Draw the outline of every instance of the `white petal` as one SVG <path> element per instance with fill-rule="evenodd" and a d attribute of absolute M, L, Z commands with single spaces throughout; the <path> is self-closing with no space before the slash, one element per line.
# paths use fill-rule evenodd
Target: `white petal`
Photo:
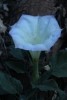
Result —
<path fill-rule="evenodd" d="M 9 33 L 12 37 L 14 41 L 15 45 L 16 48 L 25 49 L 23 50 L 38 51 L 42 51 L 46 50 L 44 51 L 49 51 L 50 49 L 54 44 L 60 36 L 61 34 L 61 30 L 55 18 L 54 17 L 49 15 L 50 16 L 34 16 L 26 15 L 22 15 L 17 23 L 15 23 L 12 27 L 12 28 Z"/>
<path fill-rule="evenodd" d="M 33 16 L 27 15 L 23 15 L 23 17 L 22 15 L 17 23 L 18 28 L 20 28 L 30 35 L 30 36 L 34 35 L 32 36 L 36 35 L 35 30 L 36 29 L 37 29 L 38 20 L 38 16 Z"/>

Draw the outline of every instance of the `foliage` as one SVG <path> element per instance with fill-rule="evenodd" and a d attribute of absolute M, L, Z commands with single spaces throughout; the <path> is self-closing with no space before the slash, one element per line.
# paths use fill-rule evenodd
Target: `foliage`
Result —
<path fill-rule="evenodd" d="M 67 77 L 67 51 L 65 50 L 63 50 L 59 52 L 51 58 L 51 63 L 50 61 L 51 64 L 52 74 L 56 76 L 57 77 Z"/>
<path fill-rule="evenodd" d="M 25 64 L 23 61 L 25 58 L 23 57 L 27 56 L 28 53 L 24 52 L 23 51 L 18 49 L 14 49 L 13 47 L 10 47 L 10 51 L 9 53 L 15 61 L 10 59 L 4 62 L 5 66 L 6 67 L 7 67 L 10 72 L 10 70 L 11 68 L 13 72 L 14 70 L 16 74 L 21 74 L 21 80 L 19 80 L 11 76 L 10 74 L 6 73 L 6 70 L 5 72 L 1 71 L 0 72 L 0 95 L 7 94 L 18 94 L 19 96 L 19 100 L 34 100 L 36 97 L 37 99 L 37 100 L 41 100 L 42 99 L 38 99 L 39 97 L 37 94 L 40 92 L 44 92 L 53 91 L 53 95 L 55 91 L 56 93 L 56 100 L 65 100 L 66 96 L 66 93 L 60 88 L 59 88 L 58 84 L 54 78 L 52 77 L 54 76 L 59 78 L 62 77 L 67 77 L 67 51 L 65 50 L 63 50 L 56 53 L 58 54 L 54 54 L 56 55 L 50 57 L 49 62 L 50 70 L 48 71 L 43 70 L 45 71 L 40 75 L 40 79 L 39 77 L 38 81 L 34 82 L 36 83 L 34 85 L 31 81 L 31 78 L 30 73 L 31 69 L 30 65 Z M 30 82 L 29 82 L 32 88 L 29 88 L 25 90 L 25 94 L 23 94 L 23 89 L 24 85 L 20 83 L 25 79 L 23 78 L 22 77 L 23 77 L 23 73 L 27 73 L 27 75 L 30 79 Z M 44 96 L 41 97 L 41 95 L 40 98 L 43 98 L 44 100 Z M 31 61 L 32 64 L 32 60 L 31 60 L 27 61 L 29 62 Z M 41 68 L 40 71 L 41 73 Z M 27 85 L 27 80 L 26 83 Z M 29 57 L 30 59 L 30 56 Z M 33 97 L 34 95 L 34 98 Z"/>
<path fill-rule="evenodd" d="M 16 79 L 12 77 L 6 73 L 0 71 L 0 89 L 1 87 L 0 93 L 1 95 L 6 94 L 17 94 L 15 93 L 19 94 L 22 93 L 23 88 L 19 80 Z"/>

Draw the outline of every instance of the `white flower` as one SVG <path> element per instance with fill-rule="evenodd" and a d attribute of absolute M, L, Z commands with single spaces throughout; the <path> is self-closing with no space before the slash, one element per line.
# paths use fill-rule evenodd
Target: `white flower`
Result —
<path fill-rule="evenodd" d="M 55 43 L 60 36 L 61 34 L 61 30 L 58 24 L 58 23 L 54 17 L 54 16 L 51 15 L 47 16 L 36 16 L 26 15 L 22 15 L 18 21 L 19 22 L 17 22 L 12 26 L 10 31 L 9 33 L 12 37 L 16 48 L 18 48 L 31 51 L 49 51 L 50 49 Z"/>

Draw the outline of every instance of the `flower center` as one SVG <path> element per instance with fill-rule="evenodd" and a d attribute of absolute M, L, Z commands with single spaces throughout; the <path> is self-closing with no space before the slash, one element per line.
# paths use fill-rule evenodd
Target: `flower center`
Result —
<path fill-rule="evenodd" d="M 34 35 L 32 38 L 28 40 L 28 42 L 34 45 L 37 44 L 41 44 L 43 42 L 41 37 L 39 36 L 34 37 Z"/>

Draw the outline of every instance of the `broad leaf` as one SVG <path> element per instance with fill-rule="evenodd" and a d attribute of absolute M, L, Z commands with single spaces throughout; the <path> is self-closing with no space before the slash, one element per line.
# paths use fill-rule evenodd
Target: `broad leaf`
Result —
<path fill-rule="evenodd" d="M 35 87 L 40 89 L 42 91 L 50 91 L 48 90 L 53 91 L 58 90 L 58 87 L 57 83 L 53 80 L 48 80 L 46 81 L 42 84 L 35 85 Z"/>
<path fill-rule="evenodd" d="M 25 96 L 26 95 L 20 95 L 19 100 L 27 100 Z"/>
<path fill-rule="evenodd" d="M 57 54 L 52 57 L 51 58 L 50 62 L 51 66 L 52 74 L 58 77 L 67 77 L 67 51 L 65 50 L 66 51 L 63 50 L 57 53 Z"/>
<path fill-rule="evenodd" d="M 61 98 L 58 100 L 64 100 L 65 96 L 66 98 L 66 93 L 59 88 L 57 83 L 55 82 L 57 81 L 55 81 L 51 79 L 46 81 L 42 84 L 39 84 L 34 86 L 34 88 L 37 88 L 41 90 L 39 91 L 54 91 L 55 93 L 55 91 L 59 94 L 59 98 Z"/>
<path fill-rule="evenodd" d="M 24 95 L 21 95 L 19 99 L 20 100 L 30 100 L 28 99 L 32 98 L 32 100 L 35 100 L 33 98 L 36 94 L 37 93 L 37 89 L 30 89 L 32 90 L 28 91 L 28 93 Z"/>
<path fill-rule="evenodd" d="M 18 94 L 22 93 L 23 88 L 20 81 L 12 77 L 6 73 L 2 72 L 0 72 L 0 85 L 2 92 L 1 90 L 0 94 L 4 94 L 2 93 L 7 94 L 5 93 L 12 94 Z"/>
<path fill-rule="evenodd" d="M 59 88 L 58 93 L 59 91 L 59 100 L 67 100 L 64 98 L 67 98 L 67 94 L 63 91 L 62 92 Z"/>
<path fill-rule="evenodd" d="M 38 82 L 37 80 L 35 84 L 44 84 L 46 80 L 48 80 L 50 78 L 51 74 L 50 70 L 48 73 L 47 71 L 43 73 L 38 80 Z M 32 86 L 33 86 L 33 85 L 32 84 Z"/>
<path fill-rule="evenodd" d="M 7 66 L 11 69 L 17 72 L 18 73 L 22 73 L 27 72 L 29 67 L 27 66 L 29 65 L 27 65 L 21 61 L 8 61 L 4 62 L 6 66 Z"/>
<path fill-rule="evenodd" d="M 24 59 L 23 58 L 23 54 L 21 49 L 17 49 L 12 46 L 10 48 L 10 54 L 14 57 L 20 60 Z"/>
<path fill-rule="evenodd" d="M 8 93 L 8 92 L 4 90 L 1 86 L 0 84 L 0 95 L 3 95 Z"/>

